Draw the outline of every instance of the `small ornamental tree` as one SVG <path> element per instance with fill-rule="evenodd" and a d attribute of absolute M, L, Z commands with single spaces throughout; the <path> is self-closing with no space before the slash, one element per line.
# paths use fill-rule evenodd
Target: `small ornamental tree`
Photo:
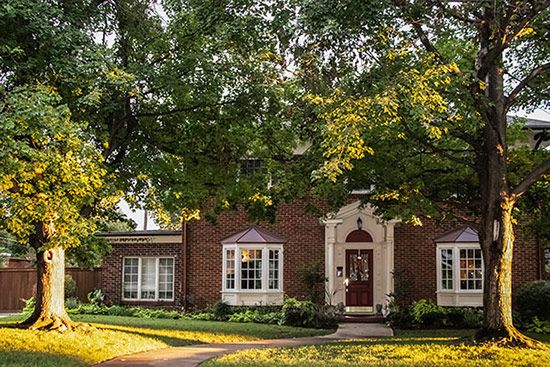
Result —
<path fill-rule="evenodd" d="M 101 156 L 83 132 L 84 124 L 72 121 L 68 108 L 60 103 L 60 99 L 54 90 L 42 85 L 16 88 L 6 94 L 2 108 L 4 112 L 0 115 L 0 215 L 0 226 L 16 236 L 20 243 L 33 249 L 36 254 L 37 270 L 36 311 L 23 323 L 33 328 L 67 330 L 74 326 L 64 308 L 64 285 L 65 249 L 79 246 L 80 239 L 94 232 L 96 220 L 90 208 L 96 205 L 107 205 L 114 202 L 105 183 L 107 176 Z"/>

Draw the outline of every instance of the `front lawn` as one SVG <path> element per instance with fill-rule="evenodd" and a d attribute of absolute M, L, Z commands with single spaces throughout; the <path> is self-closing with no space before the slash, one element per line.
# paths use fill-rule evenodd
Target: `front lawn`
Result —
<path fill-rule="evenodd" d="M 243 351 L 204 362 L 200 367 L 273 367 L 277 366 L 296 367 L 308 366 L 325 367 L 348 367 L 355 366 L 368 367 L 372 366 L 405 367 L 435 366 L 448 367 L 467 367 L 518 366 L 547 367 L 550 360 L 550 349 L 543 351 L 520 349 L 507 349 L 494 346 L 467 346 L 460 343 L 458 339 L 473 335 L 473 330 L 425 330 L 423 331 L 398 331 L 397 336 L 393 338 L 370 339 L 359 341 L 350 341 L 308 346 L 277 349 L 264 349 Z M 544 342 L 549 343 L 548 338 L 544 338 Z"/>
<path fill-rule="evenodd" d="M 332 331 L 271 325 L 188 320 L 182 319 L 144 319 L 131 317 L 82 315 L 72 315 L 73 320 L 93 324 L 98 330 L 91 332 L 76 331 L 62 334 L 57 332 L 32 331 L 14 328 L 13 324 L 22 317 L 13 317 L 0 319 L 0 367 L 16 367 L 20 366 L 33 367 L 54 367 L 85 366 L 121 355 L 147 350 L 201 343 L 223 343 L 272 338 L 300 337 L 326 334 Z"/>

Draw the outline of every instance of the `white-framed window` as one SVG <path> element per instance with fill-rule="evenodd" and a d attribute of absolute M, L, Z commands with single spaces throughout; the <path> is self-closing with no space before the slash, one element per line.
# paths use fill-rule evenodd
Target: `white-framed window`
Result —
<path fill-rule="evenodd" d="M 441 289 L 446 290 L 453 290 L 453 281 L 454 277 L 453 266 L 453 249 L 445 248 L 440 250 L 441 260 L 440 259 L 441 268 L 441 272 L 440 277 L 441 275 L 440 285 Z"/>
<path fill-rule="evenodd" d="M 483 292 L 483 268 L 482 253 L 479 244 L 459 244 L 452 244 L 438 245 L 437 250 L 437 277 L 438 291 L 445 292 L 449 291 L 456 292 Z"/>
<path fill-rule="evenodd" d="M 483 290 L 483 270 L 481 249 L 471 248 L 461 248 L 459 256 L 460 262 L 460 290 Z"/>
<path fill-rule="evenodd" d="M 265 245 L 240 245 L 224 245 L 223 250 L 223 291 L 237 291 L 254 292 L 262 291 L 269 292 L 274 291 L 278 292 L 282 291 L 282 268 L 283 264 L 282 257 L 282 245 L 273 244 Z"/>
<path fill-rule="evenodd" d="M 175 261 L 173 257 L 125 257 L 123 260 L 123 275 L 122 296 L 123 300 L 160 301 L 174 301 L 174 271 Z"/>

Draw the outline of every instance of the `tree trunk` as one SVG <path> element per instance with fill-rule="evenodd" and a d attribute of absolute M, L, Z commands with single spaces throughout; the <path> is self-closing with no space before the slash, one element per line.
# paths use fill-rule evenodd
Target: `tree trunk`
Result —
<path fill-rule="evenodd" d="M 539 343 L 521 334 L 513 325 L 512 312 L 512 266 L 514 239 L 513 219 L 512 212 L 518 196 L 512 194 L 508 182 L 507 168 L 508 148 L 506 138 L 507 123 L 503 83 L 504 70 L 501 59 L 489 68 L 487 79 L 486 98 L 491 102 L 490 107 L 479 105 L 480 113 L 485 119 L 483 134 L 483 144 L 477 156 L 477 175 L 480 183 L 481 211 L 479 234 L 480 245 L 483 253 L 484 269 L 484 293 L 483 297 L 484 315 L 483 328 L 475 335 L 478 340 L 496 340 L 505 345 L 539 347 Z M 485 35 L 482 47 L 489 42 L 489 35 Z"/>
<path fill-rule="evenodd" d="M 513 324 L 512 311 L 512 264 L 514 240 L 513 218 L 512 213 L 516 199 L 505 197 L 502 201 L 500 207 L 501 216 L 494 226 L 494 231 L 499 231 L 499 241 L 490 241 L 486 238 L 483 248 L 485 269 L 484 274 L 484 295 L 483 299 L 484 311 L 484 320 L 482 329 L 477 332 L 476 339 L 483 341 L 497 341 L 505 345 L 539 348 L 541 344 L 534 340 L 527 337 L 519 332 Z"/>
<path fill-rule="evenodd" d="M 37 287 L 35 300 L 36 304 L 32 315 L 22 323 L 22 326 L 32 329 L 41 329 L 65 331 L 73 329 L 75 325 L 70 318 L 67 313 L 64 306 L 64 287 L 65 265 L 65 250 L 59 246 L 44 250 L 37 247 Z"/>

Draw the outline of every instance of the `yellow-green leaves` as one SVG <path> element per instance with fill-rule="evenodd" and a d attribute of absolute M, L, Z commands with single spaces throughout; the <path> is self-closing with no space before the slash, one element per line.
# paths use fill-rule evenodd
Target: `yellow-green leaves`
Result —
<path fill-rule="evenodd" d="M 400 130 L 403 123 L 410 124 L 415 127 L 423 127 L 430 138 L 439 139 L 448 131 L 434 123 L 448 109 L 447 102 L 441 93 L 451 82 L 451 76 L 459 72 L 457 64 L 443 65 L 428 59 L 418 63 L 418 67 L 400 70 L 393 77 L 391 83 L 360 96 L 347 95 L 337 88 L 330 96 L 306 95 L 307 101 L 315 106 L 322 121 L 323 145 L 325 161 L 321 169 L 315 172 L 316 178 L 324 177 L 334 182 L 345 171 L 353 170 L 353 162 L 377 153 L 365 141 L 373 129 L 385 128 L 396 132 L 397 138 L 404 136 Z"/>
<path fill-rule="evenodd" d="M 54 89 L 41 85 L 18 88 L 8 94 L 6 100 L 9 109 L 0 115 L 0 134 L 2 138 L 0 145 L 0 226 L 10 231 L 23 243 L 27 243 L 41 226 L 48 246 L 74 247 L 80 245 L 80 238 L 87 236 L 95 231 L 95 221 L 91 216 L 84 217 L 80 214 L 84 207 L 105 206 L 113 206 L 116 201 L 106 185 L 108 178 L 102 157 L 82 130 L 82 125 L 72 120 L 68 108 L 62 104 Z"/>

